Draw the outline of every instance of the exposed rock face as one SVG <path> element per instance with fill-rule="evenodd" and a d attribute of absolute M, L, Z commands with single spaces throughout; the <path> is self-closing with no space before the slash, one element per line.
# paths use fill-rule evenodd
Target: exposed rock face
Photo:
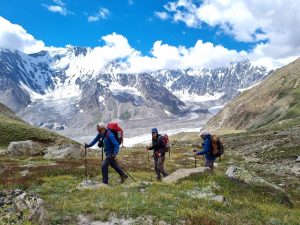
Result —
<path fill-rule="evenodd" d="M 49 225 L 49 216 L 44 206 L 44 201 L 36 196 L 29 194 L 21 190 L 15 190 L 11 191 L 0 191 L 0 224 L 22 224 L 28 220 L 34 224 L 45 225 Z"/>
<path fill-rule="evenodd" d="M 93 190 L 104 187 L 105 188 L 109 188 L 109 186 L 108 185 L 101 182 L 97 182 L 89 180 L 85 180 L 79 184 L 76 189 L 81 190 L 88 189 Z"/>
<path fill-rule="evenodd" d="M 298 159 L 297 157 L 296 162 L 300 162 L 300 156 L 298 156 Z"/>
<path fill-rule="evenodd" d="M 266 187 L 274 190 L 281 195 L 282 195 L 282 203 L 292 206 L 292 203 L 289 197 L 284 191 L 283 189 L 267 181 L 261 177 L 257 176 L 253 173 L 246 170 L 242 168 L 234 166 L 230 166 L 227 170 L 226 172 L 226 176 L 231 179 L 244 183 L 251 185 L 259 186 L 262 187 Z"/>
<path fill-rule="evenodd" d="M 176 171 L 168 176 L 164 178 L 163 177 L 163 182 L 168 183 L 175 183 L 182 179 L 187 178 L 191 176 L 207 172 L 208 171 L 210 171 L 210 169 L 206 167 L 197 167 L 199 168 L 185 169 L 180 169 Z"/>
<path fill-rule="evenodd" d="M 29 156 L 38 155 L 42 153 L 43 149 L 42 145 L 36 142 L 29 140 L 25 141 L 11 142 L 8 147 L 7 152 L 8 154 L 16 156 Z"/>
<path fill-rule="evenodd" d="M 65 145 L 48 147 L 46 150 L 46 153 L 44 157 L 46 159 L 79 159 L 82 157 L 82 153 L 79 145 L 71 144 L 67 144 Z"/>

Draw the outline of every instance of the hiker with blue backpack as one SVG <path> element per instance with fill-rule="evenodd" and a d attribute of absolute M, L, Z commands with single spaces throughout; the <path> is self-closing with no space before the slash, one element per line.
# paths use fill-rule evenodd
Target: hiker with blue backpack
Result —
<path fill-rule="evenodd" d="M 168 176 L 168 174 L 164 167 L 165 157 L 165 153 L 170 150 L 168 149 L 169 147 L 168 136 L 159 134 L 157 128 L 152 128 L 151 132 L 152 134 L 152 146 L 148 147 L 149 146 L 146 146 L 146 150 L 153 150 L 154 166 L 154 167 L 157 177 L 156 176 L 157 181 L 161 181 L 161 175 L 164 177 Z"/>
<path fill-rule="evenodd" d="M 222 142 L 216 135 L 212 135 L 210 134 L 206 131 L 202 131 L 200 135 L 204 142 L 202 143 L 203 149 L 202 151 L 198 151 L 195 149 L 192 151 L 196 152 L 195 155 L 204 155 L 205 157 L 205 167 L 209 167 L 212 171 L 214 168 L 214 162 L 216 158 L 221 156 L 222 155 L 224 151 L 224 147 Z"/>
<path fill-rule="evenodd" d="M 98 147 L 103 146 L 106 157 L 104 161 L 102 163 L 102 181 L 104 184 L 108 184 L 108 167 L 110 166 L 115 169 L 116 172 L 120 175 L 121 179 L 121 183 L 123 183 L 128 177 L 128 176 L 121 167 L 116 159 L 116 157 L 119 152 L 120 147 L 118 146 L 122 143 L 123 133 L 122 129 L 120 129 L 116 123 L 112 123 L 107 125 L 107 128 L 104 123 L 99 123 L 98 125 L 97 123 L 97 128 L 98 134 L 90 144 L 85 144 L 85 148 L 91 147 L 97 143 L 98 142 L 99 142 Z"/>

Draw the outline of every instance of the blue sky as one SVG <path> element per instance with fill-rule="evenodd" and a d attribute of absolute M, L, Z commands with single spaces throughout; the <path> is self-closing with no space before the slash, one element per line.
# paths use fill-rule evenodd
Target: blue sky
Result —
<path fill-rule="evenodd" d="M 64 0 L 65 6 L 68 11 L 67 15 L 63 15 L 59 13 L 54 13 L 48 10 L 44 5 L 59 5 L 52 1 L 33 0 L 29 1 L 11 0 L 7 1 L 1 0 L 0 15 L 12 22 L 20 25 L 36 38 L 44 41 L 46 45 L 60 46 L 64 46 L 68 44 L 79 46 L 88 46 L 92 47 L 100 45 L 100 37 L 115 32 L 126 37 L 131 45 L 145 54 L 148 54 L 156 40 L 161 40 L 165 43 L 176 46 L 181 45 L 188 47 L 194 46 L 197 40 L 209 41 L 217 44 L 221 44 L 228 49 L 247 50 L 251 49 L 252 43 L 245 43 L 234 40 L 231 36 L 218 33 L 218 29 L 204 25 L 200 29 L 187 27 L 184 23 L 178 23 L 168 20 L 163 21 L 159 17 L 155 16 L 155 12 L 162 11 L 167 1 L 155 0 L 134 0 L 130 1 L 126 0 L 77 0 L 79 1 Z M 102 7 L 110 11 L 107 17 L 94 22 L 88 22 L 88 16 L 94 16 Z"/>
<path fill-rule="evenodd" d="M 296 0 L 275 1 L 271 0 L 258 1 L 248 0 L 175 0 L 164 1 L 158 0 L 51 0 L 32 0 L 28 1 L 14 0 L 0 0 L 0 16 L 4 25 L 0 28 L 0 47 L 13 48 L 26 52 L 35 42 L 42 46 L 48 46 L 63 47 L 68 44 L 79 46 L 92 47 L 110 45 L 117 39 L 129 42 L 129 47 L 140 53 L 138 61 L 149 62 L 148 56 L 154 65 L 159 61 L 161 66 L 157 68 L 172 68 L 171 64 L 177 64 L 181 67 L 192 66 L 204 67 L 203 66 L 213 67 L 246 57 L 255 63 L 271 67 L 276 67 L 286 64 L 299 56 L 300 48 L 300 18 L 299 14 L 300 2 Z M 112 34 L 116 34 L 113 41 L 105 42 L 103 37 Z M 13 43 L 12 34 L 19 42 Z M 27 41 L 32 36 L 34 40 Z M 17 30 L 16 25 L 22 27 Z M 24 37 L 23 33 L 29 36 Z"/>

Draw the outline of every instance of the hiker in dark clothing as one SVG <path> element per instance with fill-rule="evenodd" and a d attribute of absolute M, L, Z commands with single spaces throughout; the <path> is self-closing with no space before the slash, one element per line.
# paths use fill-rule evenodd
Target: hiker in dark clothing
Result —
<path fill-rule="evenodd" d="M 211 135 L 208 132 L 204 131 L 203 131 L 200 135 L 204 142 L 202 143 L 203 149 L 202 151 L 198 151 L 198 153 L 196 149 L 194 149 L 195 154 L 198 155 L 204 155 L 205 157 L 205 167 L 208 167 L 212 169 L 213 171 L 214 167 L 214 162 L 216 158 L 212 153 Z"/>
<path fill-rule="evenodd" d="M 108 167 L 110 166 L 115 169 L 116 172 L 120 175 L 121 179 L 121 183 L 123 183 L 128 177 L 120 166 L 116 160 L 116 157 L 119 151 L 119 144 L 111 130 L 105 127 L 105 124 L 101 123 L 99 123 L 98 125 L 97 123 L 97 128 L 98 134 L 90 144 L 85 144 L 85 147 L 91 147 L 97 143 L 98 142 L 103 142 L 104 151 L 106 156 L 105 160 L 102 163 L 102 171 L 103 183 L 108 184 Z"/>
<path fill-rule="evenodd" d="M 165 154 L 165 148 L 163 144 L 162 140 L 160 140 L 160 134 L 158 134 L 158 130 L 155 128 L 153 128 L 152 131 L 152 146 L 148 147 L 147 145 L 146 150 L 153 150 L 154 166 L 155 171 L 157 176 L 156 178 L 159 182 L 161 179 L 161 174 L 164 177 L 168 176 L 168 174 L 164 168 Z"/>

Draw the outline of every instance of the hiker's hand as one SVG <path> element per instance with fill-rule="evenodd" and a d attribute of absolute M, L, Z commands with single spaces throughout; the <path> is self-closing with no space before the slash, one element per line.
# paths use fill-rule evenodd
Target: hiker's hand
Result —
<path fill-rule="evenodd" d="M 146 145 L 145 150 L 148 151 L 149 149 L 148 145 L 147 147 Z"/>
<path fill-rule="evenodd" d="M 196 152 L 197 152 L 197 149 L 194 149 L 191 151 Z"/>
<path fill-rule="evenodd" d="M 88 148 L 89 146 L 86 142 L 84 145 L 85 148 Z"/>
<path fill-rule="evenodd" d="M 161 157 L 161 153 L 159 152 L 156 153 L 158 157 Z"/>
<path fill-rule="evenodd" d="M 115 159 L 116 158 L 116 154 L 113 154 L 108 157 L 111 159 Z"/>

